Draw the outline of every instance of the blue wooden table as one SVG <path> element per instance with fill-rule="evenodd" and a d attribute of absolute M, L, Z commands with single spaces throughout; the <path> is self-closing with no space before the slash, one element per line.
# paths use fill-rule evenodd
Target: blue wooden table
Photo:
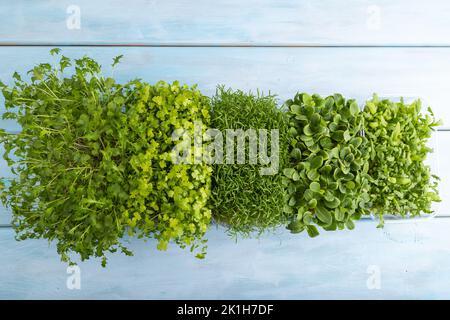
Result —
<path fill-rule="evenodd" d="M 156 252 L 154 242 L 129 241 L 135 257 L 111 256 L 106 270 L 95 260 L 80 264 L 81 289 L 69 290 L 67 266 L 59 262 L 54 245 L 40 240 L 17 242 L 9 225 L 10 213 L 3 207 L 0 212 L 0 298 L 91 298 L 95 299 L 118 298 L 187 298 L 271 298 L 275 299 L 350 298 L 450 298 L 450 185 L 449 161 L 450 157 L 450 109 L 448 105 L 450 89 L 450 2 L 442 0 L 419 1 L 355 0 L 340 1 L 268 0 L 232 1 L 142 0 L 9 1 L 1 0 L 0 5 L 0 80 L 10 82 L 13 71 L 24 73 L 35 64 L 49 59 L 48 51 L 53 47 L 62 47 L 64 54 L 71 57 L 90 55 L 102 63 L 107 74 L 113 57 L 123 53 L 125 59 L 113 73 L 120 82 L 138 77 L 150 82 L 179 80 L 189 84 L 197 83 L 205 94 L 212 95 L 217 84 L 248 90 L 261 90 L 278 94 L 280 103 L 300 91 L 328 94 L 338 92 L 362 102 L 374 92 L 391 97 L 421 97 L 445 123 L 436 136 L 438 147 L 431 160 L 433 170 L 443 178 L 440 187 L 443 203 L 436 207 L 439 216 L 430 222 L 390 224 L 380 231 L 371 220 L 360 221 L 354 231 L 324 232 L 313 240 L 304 234 L 292 235 L 284 230 L 256 239 L 238 239 L 237 243 L 222 229 L 213 227 L 209 232 L 209 252 L 205 260 L 194 259 L 190 254 L 174 247 L 166 252 Z M 2 121 L 2 127 L 12 131 L 21 130 L 15 123 Z M 0 167 L 2 177 L 12 176 L 2 159 Z"/>

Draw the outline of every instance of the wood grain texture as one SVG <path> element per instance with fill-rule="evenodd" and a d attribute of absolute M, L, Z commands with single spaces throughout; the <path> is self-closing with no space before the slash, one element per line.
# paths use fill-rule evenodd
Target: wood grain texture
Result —
<path fill-rule="evenodd" d="M 240 239 L 237 243 L 226 235 L 223 229 L 208 231 L 209 249 L 205 260 L 197 260 L 188 252 L 172 247 L 166 252 L 157 252 L 154 241 L 146 243 L 132 239 L 129 246 L 135 253 L 134 257 L 111 255 L 106 269 L 102 269 L 99 261 L 90 261 L 80 264 L 81 276 L 81 290 L 68 290 L 66 286 L 66 265 L 60 262 L 53 244 L 49 247 L 46 241 L 34 240 L 16 243 L 11 229 L 0 229 L 0 246 L 2 250 L 0 269 L 0 299 L 224 299 L 433 299 L 450 297 L 450 249 L 447 243 L 450 220 L 440 219 L 433 222 L 409 225 L 387 225 L 383 230 L 377 229 L 374 222 L 368 221 L 357 223 L 355 231 L 323 232 L 318 238 L 310 239 L 306 234 L 292 235 L 282 230 L 274 235 L 266 235 L 258 239 Z M 368 289 L 367 283 L 371 275 L 370 270 L 380 270 L 380 289 Z"/>
<path fill-rule="evenodd" d="M 123 61 L 114 72 L 114 77 L 123 82 L 138 77 L 150 82 L 155 82 L 161 79 L 168 81 L 178 80 L 190 84 L 198 84 L 200 89 L 207 95 L 213 94 L 217 85 L 222 84 L 244 90 L 260 90 L 276 93 L 281 102 L 291 97 L 299 90 L 312 93 L 329 94 L 340 92 L 346 96 L 355 98 L 362 102 L 375 92 L 387 96 L 396 96 L 419 97 L 432 106 L 437 116 L 450 124 L 450 109 L 447 105 L 447 94 L 450 90 L 450 83 L 447 78 L 450 73 L 450 48 L 292 48 L 130 48 L 116 47 L 101 48 L 64 48 L 63 54 L 72 57 L 91 56 L 103 64 L 106 75 L 111 75 L 110 63 L 115 55 L 124 54 Z M 11 76 L 14 71 L 18 71 L 23 75 L 38 62 L 57 61 L 48 55 L 49 47 L 30 48 L 2 47 L 0 51 L 2 62 L 0 69 L 0 80 L 11 83 Z M 20 130 L 9 122 L 6 127 L 11 130 Z"/>
<path fill-rule="evenodd" d="M 306 44 L 347 45 L 450 45 L 450 2 L 443 0 L 432 0 L 428 1 L 410 0 L 389 1 L 385 0 L 351 0 L 347 1 L 331 0 L 318 1 L 310 0 L 288 0 L 212 1 L 204 0 L 190 1 L 142 0 L 134 1 L 110 0 L 92 1 L 88 0 L 64 1 L 51 0 L 39 1 L 16 0 L 0 2 L 0 16 L 2 20 L 2 27 L 0 31 L 0 43 L 46 43 L 69 44 L 74 43 L 97 44 L 103 43 L 124 44 L 172 44 L 176 43 L 195 44 L 273 44 L 296 45 Z M 68 29 L 67 20 L 74 12 L 69 10 L 71 5 L 77 5 L 80 11 L 80 29 Z"/>
<path fill-rule="evenodd" d="M 92 56 L 103 64 L 109 76 L 111 58 L 124 53 L 124 61 L 113 74 L 120 82 L 139 77 L 150 82 L 180 80 L 189 84 L 197 83 L 204 94 L 213 95 L 217 83 L 249 91 L 259 89 L 279 94 L 280 102 L 295 94 L 298 90 L 323 94 L 338 92 L 362 102 L 374 92 L 389 96 L 421 97 L 449 127 L 450 112 L 446 98 L 450 90 L 450 48 L 401 48 L 401 46 L 450 46 L 450 2 L 443 0 L 419 1 L 358 0 L 340 1 L 286 0 L 214 1 L 160 0 L 38 1 L 16 0 L 0 2 L 1 29 L 0 46 L 0 80 L 8 82 L 12 73 L 17 70 L 23 74 L 38 62 L 48 61 L 48 47 L 14 47 L 14 45 L 110 45 L 114 47 L 73 47 L 62 50 L 69 57 Z M 401 224 L 387 224 L 383 230 L 375 229 L 376 223 L 369 221 L 358 222 L 355 231 L 325 232 L 311 240 L 306 234 L 292 235 L 281 229 L 274 235 L 265 235 L 260 239 L 239 240 L 237 244 L 221 228 L 208 231 L 209 251 L 206 260 L 197 260 L 187 252 L 172 247 L 168 252 L 157 252 L 154 242 L 130 241 L 130 248 L 135 251 L 135 257 L 111 256 L 107 269 L 101 269 L 99 260 L 81 263 L 82 290 L 67 290 L 66 266 L 59 261 L 54 244 L 49 245 L 43 240 L 15 242 L 13 229 L 0 227 L 0 299 L 81 299 L 175 299 L 315 299 L 373 299 L 433 299 L 450 297 L 450 249 L 448 245 L 450 219 L 436 218 L 428 222 Z M 441 177 L 440 191 L 444 202 L 437 208 L 440 214 L 450 214 L 450 147 L 450 132 L 439 132 L 436 159 L 430 162 Z M 68 7 L 75 4 L 80 10 L 80 29 L 67 28 Z M 371 265 L 380 270 L 381 286 L 380 290 L 369 290 L 367 286 Z M 1 121 L 0 126 L 10 131 L 21 130 L 14 122 Z M 0 208 L 0 225 L 9 223 L 10 216 L 4 208 Z M 10 177 L 5 161 L 0 159 L 0 175 Z M 358 48 L 358 46 L 391 46 L 382 48 Z M 126 48 L 113 45 L 155 46 Z M 281 47 L 255 48 L 251 46 L 285 46 Z M 187 47 L 157 47 L 163 45 Z M 0 97 L 0 110 L 4 104 Z"/>

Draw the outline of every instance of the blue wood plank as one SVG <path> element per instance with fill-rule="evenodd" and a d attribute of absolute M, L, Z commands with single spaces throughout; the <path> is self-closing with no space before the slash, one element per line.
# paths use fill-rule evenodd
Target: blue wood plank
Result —
<path fill-rule="evenodd" d="M 119 0 L 36 1 L 17 0 L 0 2 L 2 25 L 0 32 L 0 42 L 7 43 L 29 42 L 36 43 L 114 43 L 118 44 L 129 43 L 153 44 L 158 43 L 174 43 L 197 44 L 201 43 L 230 44 L 335 44 L 419 45 L 450 44 L 450 2 L 443 0 L 419 1 L 421 0 L 399 1 L 377 0 L 372 1 L 360 0 L 339 1 L 335 0 L 314 1 L 304 0 L 287 0 L 217 1 L 199 0 L 195 1 L 181 0 L 172 1 L 156 0 L 123 1 Z M 78 12 L 80 19 L 79 30 L 77 20 Z"/>
<path fill-rule="evenodd" d="M 0 299 L 19 299 L 199 299 L 430 299 L 448 299 L 450 295 L 450 249 L 448 245 L 449 237 L 450 219 L 441 218 L 432 222 L 410 225 L 387 225 L 384 230 L 376 229 L 376 224 L 370 221 L 357 223 L 355 230 L 323 233 L 313 240 L 304 234 L 292 235 L 280 229 L 275 235 L 266 235 L 258 239 L 240 239 L 237 243 L 226 235 L 222 228 L 209 230 L 209 250 L 205 260 L 197 260 L 188 252 L 172 247 L 166 252 L 157 252 L 154 240 L 147 243 L 131 239 L 130 247 L 135 253 L 134 257 L 111 255 L 107 269 L 101 269 L 99 261 L 90 261 L 80 264 L 81 276 L 81 290 L 69 290 L 66 286 L 67 276 L 66 265 L 60 262 L 53 244 L 49 247 L 46 241 L 36 240 L 16 242 L 11 229 L 0 229 Z M 379 274 L 379 289 L 369 280 Z"/>
<path fill-rule="evenodd" d="M 4 160 L 3 156 L 4 152 L 4 148 L 3 145 L 0 145 L 0 179 L 6 179 L 11 178 L 14 176 L 7 164 L 6 160 Z M 18 158 L 13 158 L 16 159 Z"/>
<path fill-rule="evenodd" d="M 7 208 L 2 205 L 0 205 L 0 228 L 8 226 L 11 224 L 11 211 Z"/>
<path fill-rule="evenodd" d="M 274 235 L 265 235 L 259 240 L 247 239 L 234 243 L 221 228 L 209 230 L 209 253 L 205 261 L 196 260 L 188 253 L 175 248 L 163 253 L 156 251 L 154 242 L 129 241 L 136 257 L 111 256 L 108 269 L 102 269 L 97 261 L 81 263 L 82 290 L 67 290 L 66 266 L 58 261 L 54 244 L 39 240 L 15 242 L 12 229 L 0 228 L 0 298 L 62 299 L 79 298 L 107 299 L 130 298 L 182 298 L 186 299 L 217 298 L 277 299 L 346 298 L 371 299 L 390 298 L 449 298 L 450 258 L 448 246 L 450 219 L 437 218 L 430 222 L 386 226 L 384 230 L 378 230 L 375 223 L 368 221 L 357 223 L 357 230 L 325 233 L 313 240 L 304 235 L 291 235 L 281 229 Z M 127 2 L 119 1 L 34 1 L 0 2 L 1 17 L 0 44 L 77 44 L 212 45 L 395 45 L 450 45 L 450 2 L 442 0 L 423 1 L 351 0 L 346 2 L 333 0 L 317 1 L 272 0 L 254 1 L 164 1 L 160 0 Z M 299 90 L 327 94 L 339 92 L 362 101 L 373 92 L 394 96 L 420 96 L 432 106 L 438 116 L 450 124 L 450 110 L 447 105 L 448 77 L 450 70 L 449 49 L 335 48 L 188 48 L 68 48 L 63 52 L 72 57 L 90 54 L 107 67 L 113 56 L 124 53 L 125 58 L 114 74 L 121 82 L 138 76 L 150 82 L 180 80 L 189 84 L 198 83 L 201 90 L 210 96 L 218 83 L 246 90 L 258 88 L 278 93 L 281 102 Z M 48 48 L 28 48 L 0 47 L 0 79 L 8 82 L 13 71 L 24 73 L 37 62 L 47 60 Z M 440 207 L 440 214 L 450 213 L 450 170 L 446 164 L 450 154 L 450 131 L 438 134 L 441 184 L 441 194 L 445 201 Z M 380 270 L 380 290 L 370 290 L 367 285 L 370 270 Z M 67 27 L 68 19 L 77 9 L 74 4 L 80 9 L 80 29 Z M 1 121 L 0 126 L 10 131 L 20 130 L 14 122 Z M 0 207 L 0 225 L 9 221 L 9 215 Z M 0 176 L 10 176 L 5 163 L 0 160 Z"/>

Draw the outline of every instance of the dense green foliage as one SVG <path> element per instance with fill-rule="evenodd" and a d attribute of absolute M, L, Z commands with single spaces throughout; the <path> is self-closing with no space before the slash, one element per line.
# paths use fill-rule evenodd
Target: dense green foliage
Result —
<path fill-rule="evenodd" d="M 288 228 L 294 233 L 300 232 L 306 229 L 310 236 L 316 236 L 318 232 L 316 224 L 327 230 L 343 229 L 345 226 L 350 229 L 355 228 L 352 220 L 358 219 L 365 213 L 369 200 L 367 175 L 368 167 L 367 158 L 368 154 L 366 138 L 361 134 L 363 127 L 363 116 L 354 100 L 345 100 L 340 94 L 323 98 L 318 95 L 311 96 L 305 93 L 295 95 L 295 99 L 286 101 L 289 116 L 290 154 L 289 163 L 283 171 L 286 177 L 285 182 L 288 196 L 284 209 L 292 217 Z"/>
<path fill-rule="evenodd" d="M 410 104 L 372 97 L 362 112 L 354 100 L 346 100 L 339 94 L 326 97 L 298 93 L 280 109 L 274 96 L 248 93 L 219 87 L 211 100 L 194 87 L 161 81 L 153 86 L 138 79 L 120 85 L 111 77 L 102 76 L 100 64 L 88 57 L 73 60 L 61 55 L 56 65 L 42 63 L 30 70 L 26 80 L 14 72 L 12 86 L 0 85 L 6 104 L 2 118 L 17 121 L 22 130 L 16 134 L 0 129 L 0 140 L 5 150 L 4 156 L 15 177 L 10 181 L 1 180 L 0 200 L 12 210 L 17 239 L 42 238 L 55 242 L 62 260 L 72 263 L 72 254 L 77 253 L 82 260 L 99 256 L 105 266 L 107 253 L 119 250 L 128 255 L 133 253 L 124 246 L 126 237 L 155 238 L 159 249 L 164 251 L 171 242 L 195 252 L 200 259 L 206 252 L 205 233 L 212 219 L 228 227 L 231 234 L 249 235 L 254 232 L 260 233 L 285 224 L 293 234 L 306 230 L 311 237 L 318 235 L 317 225 L 325 230 L 354 229 L 354 221 L 371 212 L 378 216 L 382 225 L 384 215 L 414 216 L 431 212 L 432 202 L 438 201 L 437 180 L 424 161 L 431 150 L 427 144 L 437 123 L 430 108 L 422 115 L 420 100 Z M 59 55 L 59 49 L 52 49 L 51 55 Z M 113 67 L 119 62 L 121 56 L 114 58 Z"/>
<path fill-rule="evenodd" d="M 432 151 L 427 143 L 435 126 L 440 125 L 434 118 L 432 111 L 428 107 L 428 114 L 422 115 L 420 99 L 407 105 L 403 100 L 399 102 L 393 102 L 387 99 L 380 100 L 375 94 L 372 100 L 366 103 L 364 113 L 366 123 L 365 134 L 370 144 L 370 153 L 369 168 L 372 208 L 372 212 L 380 217 L 382 223 L 384 214 L 391 214 L 405 216 L 415 216 L 424 213 L 431 213 L 431 205 L 433 201 L 439 201 L 437 190 L 437 176 L 431 175 L 429 166 L 424 163 L 428 153 Z"/>
<path fill-rule="evenodd" d="M 204 125 L 200 129 L 204 132 L 209 123 L 209 99 L 201 94 L 197 89 L 181 86 L 176 82 L 170 85 L 162 81 L 153 86 L 136 81 L 130 89 L 129 99 L 125 106 L 128 120 L 127 127 L 128 153 L 130 158 L 131 172 L 128 177 L 130 187 L 126 210 L 122 213 L 131 229 L 130 235 L 136 233 L 141 237 L 153 236 L 159 240 L 158 248 L 165 250 L 170 240 L 174 240 L 182 247 L 191 245 L 191 250 L 206 242 L 203 238 L 211 219 L 211 212 L 207 205 L 210 193 L 211 175 L 211 167 L 203 163 L 194 163 L 194 146 L 193 142 L 186 148 L 190 155 L 189 163 L 174 163 L 172 157 L 174 146 L 172 135 L 177 129 L 183 129 L 189 137 L 194 137 L 194 124 L 197 120 Z M 197 257 L 204 257 L 206 247 L 202 247 Z"/>
<path fill-rule="evenodd" d="M 246 234 L 254 231 L 259 232 L 284 224 L 286 220 L 283 208 L 285 193 L 282 183 L 281 169 L 273 175 L 260 175 L 261 164 L 250 164 L 248 157 L 245 164 L 217 164 L 213 165 L 212 188 L 212 198 L 213 216 L 216 221 L 229 227 L 231 232 Z M 272 153 L 270 130 L 278 128 L 280 137 L 279 146 L 279 168 L 283 168 L 286 157 L 286 145 L 285 141 L 287 125 L 285 114 L 278 108 L 274 96 L 268 95 L 245 93 L 239 90 L 234 91 L 220 87 L 211 101 L 213 110 L 211 120 L 212 127 L 218 129 L 223 132 L 227 129 L 268 129 L 268 148 Z M 246 143 L 245 156 L 249 155 L 249 149 Z"/>
<path fill-rule="evenodd" d="M 154 87 L 137 80 L 121 86 L 111 78 L 102 77 L 99 63 L 86 57 L 72 61 L 63 55 L 55 68 L 46 63 L 38 65 L 29 72 L 31 78 L 28 82 L 15 73 L 13 87 L 1 84 L 6 110 L 2 118 L 16 120 L 23 129 L 17 135 L 1 131 L 1 140 L 5 149 L 4 157 L 16 175 L 10 184 L 5 185 L 1 193 L 2 202 L 12 208 L 14 226 L 18 239 L 43 238 L 56 242 L 58 252 L 64 261 L 71 261 L 70 252 L 78 253 L 82 260 L 95 256 L 102 258 L 102 264 L 106 263 L 105 253 L 120 249 L 127 254 L 132 253 L 123 246 L 122 237 L 126 234 L 141 236 L 153 236 L 159 240 L 159 248 L 164 249 L 172 238 L 179 244 L 196 246 L 203 241 L 203 236 L 210 219 L 210 211 L 205 207 L 210 190 L 210 168 L 204 165 L 186 166 L 172 164 L 169 154 L 174 145 L 169 134 L 179 126 L 189 128 L 196 118 L 208 124 L 209 102 L 196 90 L 175 83 L 171 85 L 161 82 Z M 50 52 L 57 55 L 60 50 L 54 49 Z M 114 60 L 113 66 L 119 61 L 119 57 Z M 62 76 L 72 71 L 71 76 Z"/>

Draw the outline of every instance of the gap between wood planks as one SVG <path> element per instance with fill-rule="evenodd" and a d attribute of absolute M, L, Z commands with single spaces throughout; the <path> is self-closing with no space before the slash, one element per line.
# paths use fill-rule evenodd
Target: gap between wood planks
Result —
<path fill-rule="evenodd" d="M 335 44 L 305 43 L 254 43 L 250 42 L 238 43 L 192 43 L 188 42 L 160 43 L 124 43 L 120 42 L 100 43 L 81 42 L 75 43 L 60 43 L 42 42 L 38 43 L 28 42 L 10 42 L 0 41 L 0 47 L 175 47 L 193 47 L 242 48 L 325 48 L 450 48 L 450 44 L 441 43 L 443 44 L 430 44 L 354 44 L 350 43 L 346 44 Z"/>

